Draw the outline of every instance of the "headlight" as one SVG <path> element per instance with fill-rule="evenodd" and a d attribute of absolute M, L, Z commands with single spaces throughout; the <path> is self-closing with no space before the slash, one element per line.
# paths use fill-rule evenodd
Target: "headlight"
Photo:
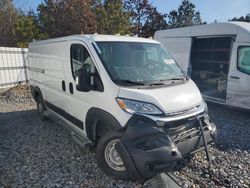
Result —
<path fill-rule="evenodd" d="M 120 98 L 116 98 L 117 101 L 120 107 L 124 110 L 129 113 L 140 113 L 144 114 L 159 115 L 164 113 L 158 108 L 154 105 L 149 103 L 142 102 L 133 100 Z"/>
<path fill-rule="evenodd" d="M 207 114 L 208 114 L 208 108 L 207 104 L 203 98 L 202 101 L 202 102 L 205 107 L 204 109 L 204 113 Z"/>

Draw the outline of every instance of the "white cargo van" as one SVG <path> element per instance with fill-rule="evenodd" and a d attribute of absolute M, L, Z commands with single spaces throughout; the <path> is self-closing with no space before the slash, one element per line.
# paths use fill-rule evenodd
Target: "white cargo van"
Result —
<path fill-rule="evenodd" d="M 250 39 L 250 23 L 236 22 L 224 23 L 212 24 L 165 30 L 155 32 L 155 39 L 161 42 L 169 51 L 169 52 L 182 68 L 182 69 L 188 73 L 197 85 L 206 100 L 227 105 L 246 109 L 250 109 Z"/>
<path fill-rule="evenodd" d="M 105 173 L 113 177 L 124 179 L 129 177 L 133 179 L 142 179 L 149 178 L 163 170 L 172 169 L 176 161 L 210 143 L 216 138 L 216 128 L 207 115 L 207 106 L 194 82 L 186 76 L 158 41 L 134 37 L 99 35 L 76 35 L 66 37 L 29 43 L 29 59 L 30 81 L 32 94 L 37 103 L 38 111 L 43 119 L 50 116 L 66 125 L 72 132 L 73 138 L 80 142 L 90 143 L 96 146 L 96 154 L 98 163 Z"/>

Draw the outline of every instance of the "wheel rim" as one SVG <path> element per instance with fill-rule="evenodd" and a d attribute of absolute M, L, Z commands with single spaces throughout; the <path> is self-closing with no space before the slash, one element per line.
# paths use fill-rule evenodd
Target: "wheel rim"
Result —
<path fill-rule="evenodd" d="M 125 169 L 125 167 L 122 160 L 120 156 L 115 148 L 115 146 L 119 140 L 120 139 L 116 139 L 114 140 L 113 140 L 109 143 L 107 144 L 104 152 L 105 156 L 105 159 L 108 165 L 113 169 L 117 171 L 124 171 Z"/>

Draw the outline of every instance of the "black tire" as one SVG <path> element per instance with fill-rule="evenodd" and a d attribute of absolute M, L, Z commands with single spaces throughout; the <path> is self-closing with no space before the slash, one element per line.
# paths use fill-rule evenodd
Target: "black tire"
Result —
<path fill-rule="evenodd" d="M 105 156 L 105 150 L 108 145 L 114 141 L 121 138 L 123 134 L 122 132 L 117 132 L 113 131 L 105 134 L 105 135 L 101 137 L 97 144 L 96 150 L 96 154 L 97 162 L 100 168 L 109 176 L 115 179 L 126 180 L 130 179 L 129 178 L 128 174 L 124 166 L 124 170 L 119 170 L 119 171 L 112 168 L 108 163 Z"/>
<path fill-rule="evenodd" d="M 43 100 L 41 96 L 38 96 L 36 101 L 37 103 L 37 111 L 39 115 L 43 121 L 48 119 L 47 116 L 44 115 L 44 113 L 46 110 L 46 108 Z"/>

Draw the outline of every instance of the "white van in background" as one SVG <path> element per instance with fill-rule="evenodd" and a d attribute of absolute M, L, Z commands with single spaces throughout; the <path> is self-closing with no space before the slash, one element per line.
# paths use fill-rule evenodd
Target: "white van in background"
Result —
<path fill-rule="evenodd" d="M 52 117 L 61 122 L 71 130 L 73 138 L 82 143 L 92 143 L 96 145 L 96 155 L 98 163 L 105 173 L 113 177 L 121 179 L 131 178 L 135 180 L 149 178 L 160 172 L 173 168 L 177 160 L 196 151 L 214 140 L 216 136 L 216 128 L 209 118 L 207 112 L 207 106 L 194 82 L 186 76 L 162 46 L 157 41 L 135 37 L 131 37 L 100 35 L 77 35 L 41 41 L 36 41 L 29 44 L 29 63 L 31 92 L 37 103 L 37 109 L 43 120 L 48 116 Z"/>
<path fill-rule="evenodd" d="M 236 22 L 230 22 L 226 23 L 221 23 L 204 25 L 181 28 L 158 31 L 155 34 L 155 40 L 160 41 L 182 68 L 182 69 L 188 73 L 197 85 L 206 100 L 241 108 L 250 109 L 250 27 L 250 23 Z"/>

